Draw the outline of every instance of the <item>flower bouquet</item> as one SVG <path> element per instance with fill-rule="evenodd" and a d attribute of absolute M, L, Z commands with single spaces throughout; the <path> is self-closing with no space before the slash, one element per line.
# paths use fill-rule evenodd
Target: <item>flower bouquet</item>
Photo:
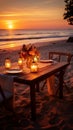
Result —
<path fill-rule="evenodd" d="M 30 67 L 31 64 L 34 60 L 35 55 L 39 60 L 40 53 L 39 55 L 39 52 L 35 46 L 30 44 L 25 45 L 25 43 L 22 47 L 21 54 L 20 52 L 22 58 L 23 57 L 25 59 L 26 59 L 27 66 Z"/>

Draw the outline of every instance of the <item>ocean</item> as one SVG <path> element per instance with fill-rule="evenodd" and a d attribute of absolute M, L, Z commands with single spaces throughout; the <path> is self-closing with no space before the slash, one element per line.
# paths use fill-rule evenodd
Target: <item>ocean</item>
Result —
<path fill-rule="evenodd" d="M 9 48 L 20 46 L 24 44 L 30 44 L 28 43 L 34 44 L 32 43 L 37 43 L 41 44 L 41 42 L 48 42 L 53 41 L 68 39 L 68 37 L 73 36 L 73 30 L 69 29 L 65 30 L 25 30 L 21 29 L 13 30 L 5 30 L 1 29 L 0 32 L 0 49 L 4 49 Z"/>

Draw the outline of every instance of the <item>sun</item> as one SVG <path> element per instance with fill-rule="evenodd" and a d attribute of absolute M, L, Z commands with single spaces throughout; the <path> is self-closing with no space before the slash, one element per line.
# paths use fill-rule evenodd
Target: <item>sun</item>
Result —
<path fill-rule="evenodd" d="M 8 27 L 9 29 L 13 29 L 13 25 L 11 24 L 9 24 Z"/>
<path fill-rule="evenodd" d="M 14 22 L 10 21 L 5 22 L 7 23 L 7 28 L 9 29 L 13 29 L 14 27 L 13 23 Z"/>

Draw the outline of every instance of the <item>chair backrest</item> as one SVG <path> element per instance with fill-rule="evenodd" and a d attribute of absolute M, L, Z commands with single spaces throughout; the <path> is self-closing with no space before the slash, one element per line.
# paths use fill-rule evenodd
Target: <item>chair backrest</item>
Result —
<path fill-rule="evenodd" d="M 6 98 L 4 92 L 1 87 L 0 85 L 0 102 L 5 101 Z"/>
<path fill-rule="evenodd" d="M 51 59 L 55 60 L 59 62 L 64 61 L 68 61 L 66 62 L 70 63 L 72 55 L 72 54 L 64 52 L 57 52 L 51 51 L 53 52 L 49 52 L 49 59 Z"/>
<path fill-rule="evenodd" d="M 4 102 L 11 98 L 13 95 L 12 93 L 6 90 L 3 90 L 0 84 L 0 103 Z"/>

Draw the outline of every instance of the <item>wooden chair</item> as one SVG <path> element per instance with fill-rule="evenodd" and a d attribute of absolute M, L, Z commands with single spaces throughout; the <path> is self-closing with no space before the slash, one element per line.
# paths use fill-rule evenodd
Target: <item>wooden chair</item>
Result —
<path fill-rule="evenodd" d="M 6 109 L 13 109 L 9 107 L 12 107 L 8 105 L 10 105 L 9 102 L 11 102 L 11 101 L 13 97 L 12 93 L 8 91 L 2 89 L 1 85 L 0 88 L 0 105 L 3 104 Z"/>
<path fill-rule="evenodd" d="M 12 101 L 13 97 L 13 80 L 11 78 L 7 78 L 7 76 L 2 74 L 0 74 L 0 104 L 2 104 L 6 107 L 4 108 L 8 108 L 9 106 L 9 109 L 12 109 L 10 105 Z"/>
<path fill-rule="evenodd" d="M 58 62 L 65 61 L 69 63 L 69 65 L 71 60 L 72 54 L 63 52 L 57 52 L 51 51 L 53 52 L 49 52 L 49 59 L 52 59 Z M 63 84 L 65 88 L 69 91 L 69 90 L 65 82 L 63 80 Z M 43 90 L 46 84 L 46 80 L 45 80 L 41 89 Z M 58 80 L 59 77 L 59 73 L 56 73 L 55 76 Z M 58 92 L 58 87 L 56 93 L 57 95 Z"/>
<path fill-rule="evenodd" d="M 63 52 L 49 52 L 49 59 L 52 59 L 57 61 L 58 62 L 65 61 L 69 63 L 69 65 L 71 60 L 72 54 Z"/>
<path fill-rule="evenodd" d="M 1 86 L 0 84 L 0 103 L 3 103 L 6 108 L 6 103 L 8 106 L 7 101 L 13 97 L 12 93 L 6 90 L 3 90 L 3 88 Z"/>

